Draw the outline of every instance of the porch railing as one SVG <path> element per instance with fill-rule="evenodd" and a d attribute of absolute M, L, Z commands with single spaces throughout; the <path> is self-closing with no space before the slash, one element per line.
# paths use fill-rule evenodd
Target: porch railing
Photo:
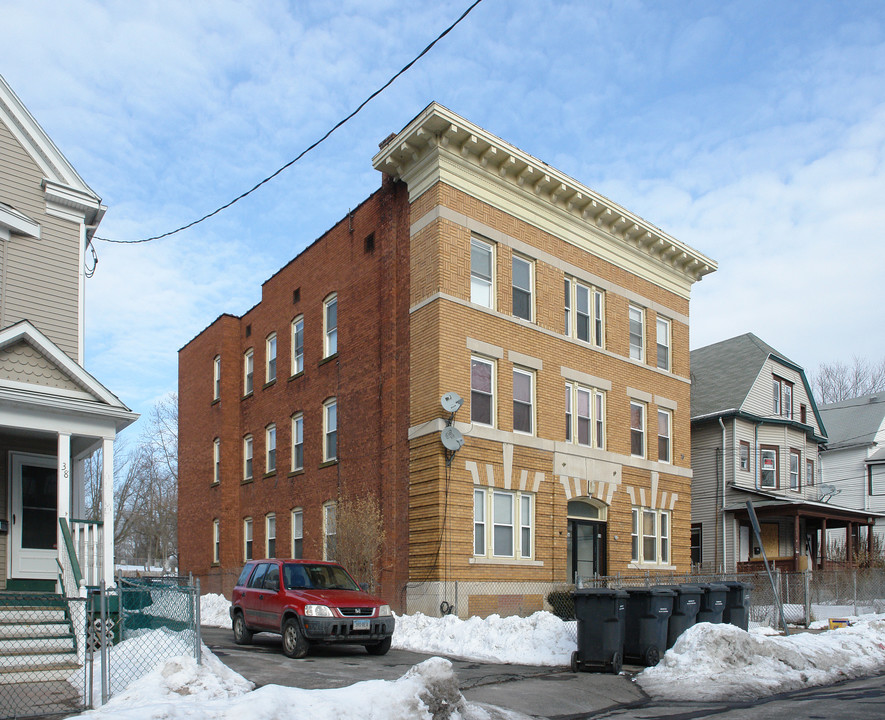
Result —
<path fill-rule="evenodd" d="M 103 523 L 99 521 L 71 519 L 70 527 L 74 553 L 79 563 L 85 585 L 94 587 L 98 586 L 102 578 L 102 571 Z"/>

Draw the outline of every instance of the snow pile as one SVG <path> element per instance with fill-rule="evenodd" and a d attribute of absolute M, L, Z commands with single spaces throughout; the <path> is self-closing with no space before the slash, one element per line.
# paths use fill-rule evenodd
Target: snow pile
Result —
<path fill-rule="evenodd" d="M 467 703 L 461 694 L 450 662 L 441 658 L 431 658 L 414 667 L 396 681 L 365 681 L 344 688 L 323 690 L 309 690 L 269 685 L 250 692 L 251 684 L 225 666 L 204 646 L 202 666 L 189 657 L 176 657 L 162 664 L 99 709 L 77 717 L 122 720 L 175 720 L 198 717 L 206 720 L 245 717 L 255 720 L 276 720 L 293 717 L 315 720 L 474 720 L 528 720 L 524 715 L 491 707 Z"/>
<path fill-rule="evenodd" d="M 879 617 L 860 620 L 851 626 L 821 633 L 798 633 L 785 637 L 749 633 L 728 624 L 699 623 L 683 633 L 657 666 L 645 670 L 635 678 L 644 691 L 656 698 L 714 701 L 748 699 L 880 673 L 885 667 L 885 618 Z"/>
<path fill-rule="evenodd" d="M 201 596 L 200 602 L 200 623 L 205 626 L 231 628 L 231 618 L 229 613 L 231 604 L 222 594 L 208 594 Z"/>
<path fill-rule="evenodd" d="M 472 617 L 464 621 L 453 615 L 435 618 L 421 614 L 397 616 L 392 647 L 424 653 L 434 653 L 461 658 L 494 663 L 553 666 L 569 665 L 572 652 L 576 649 L 575 630 L 557 617 L 547 612 L 538 612 L 527 618 L 492 615 L 484 619 Z"/>

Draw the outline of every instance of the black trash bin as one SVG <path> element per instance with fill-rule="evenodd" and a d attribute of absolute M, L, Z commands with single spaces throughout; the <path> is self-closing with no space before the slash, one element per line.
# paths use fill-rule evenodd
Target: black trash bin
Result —
<path fill-rule="evenodd" d="M 628 593 L 625 624 L 624 658 L 649 666 L 656 665 L 667 646 L 667 639 L 669 620 L 673 610 L 675 591 L 662 587 L 649 587 L 647 588 L 627 588 Z"/>
<path fill-rule="evenodd" d="M 701 606 L 701 599 L 705 592 L 703 588 L 695 584 L 683 584 L 670 587 L 676 594 L 672 614 L 669 619 L 667 637 L 667 648 L 672 648 L 678 637 L 687 629 L 695 624 L 697 615 Z"/>
<path fill-rule="evenodd" d="M 578 649 L 572 655 L 571 665 L 573 671 L 608 671 L 615 674 L 620 673 L 623 663 L 624 624 L 626 612 L 627 591 L 604 588 L 586 588 L 576 590 L 574 594 L 574 606 L 577 619 Z"/>
<path fill-rule="evenodd" d="M 701 606 L 696 618 L 696 622 L 722 623 L 727 591 L 726 586 L 718 583 L 706 583 L 699 586 L 704 589 L 704 594 L 701 599 Z"/>
<path fill-rule="evenodd" d="M 720 583 L 727 588 L 726 599 L 723 614 L 723 622 L 734 625 L 744 630 L 748 630 L 751 584 L 737 581 L 727 581 Z"/>

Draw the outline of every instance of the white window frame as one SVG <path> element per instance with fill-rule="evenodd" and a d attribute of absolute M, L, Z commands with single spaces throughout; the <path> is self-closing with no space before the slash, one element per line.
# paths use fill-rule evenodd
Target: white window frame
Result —
<path fill-rule="evenodd" d="M 773 379 L 773 416 L 780 416 L 782 412 L 782 381 L 775 376 Z"/>
<path fill-rule="evenodd" d="M 664 567 L 671 565 L 672 512 L 668 510 L 634 506 L 631 510 L 631 563 L 635 565 Z M 650 521 L 650 528 L 646 521 Z"/>
<path fill-rule="evenodd" d="M 220 471 L 220 438 L 216 437 L 213 441 L 213 478 L 212 485 L 220 483 L 221 476 Z"/>
<path fill-rule="evenodd" d="M 337 460 L 338 456 L 338 425 L 337 398 L 330 398 L 323 403 L 323 454 L 324 462 L 331 462 Z M 331 446 L 334 440 L 334 450 Z"/>
<path fill-rule="evenodd" d="M 292 351 L 291 355 L 292 359 L 291 375 L 296 375 L 304 371 L 304 349 L 303 345 L 304 337 L 304 321 L 303 316 L 298 316 L 292 322 Z"/>
<path fill-rule="evenodd" d="M 276 557 L 276 520 L 275 513 L 268 513 L 265 517 L 265 557 L 270 558 Z"/>
<path fill-rule="evenodd" d="M 214 518 L 212 526 L 212 551 L 213 557 L 212 564 L 220 564 L 220 519 Z"/>
<path fill-rule="evenodd" d="M 666 409 L 658 408 L 658 431 L 657 435 L 658 439 L 658 462 L 671 464 L 673 459 L 672 444 L 672 412 Z M 662 459 L 661 454 L 661 439 L 665 440 L 666 454 L 666 459 Z M 662 418 L 666 418 L 666 430 L 665 434 L 661 434 L 661 424 Z"/>
<path fill-rule="evenodd" d="M 515 493 L 493 489 L 491 489 L 491 513 L 492 557 L 515 557 L 517 546 L 515 527 Z M 505 518 L 499 518 L 496 512 L 499 506 L 497 500 L 505 501 L 506 505 L 505 509 L 509 508 L 509 520 Z M 499 543 L 499 528 L 509 535 L 509 552 L 502 552 L 498 550 L 505 550 L 506 538 L 502 537 Z"/>
<path fill-rule="evenodd" d="M 292 416 L 292 446 L 291 471 L 294 472 L 304 469 L 304 460 L 303 451 L 304 447 L 303 438 L 303 424 L 304 422 L 303 413 L 299 412 Z M 298 457 L 300 453 L 300 461 Z"/>
<path fill-rule="evenodd" d="M 534 435 L 536 430 L 535 411 L 536 406 L 535 399 L 535 376 L 534 372 L 521 368 L 513 367 L 513 430 L 517 433 L 530 435 Z M 516 415 L 517 405 L 523 407 L 527 406 L 529 415 L 529 429 L 516 428 Z M 528 400 L 522 399 L 517 399 L 517 392 L 516 388 L 517 380 L 517 376 L 523 377 L 528 379 Z"/>
<path fill-rule="evenodd" d="M 656 363 L 658 368 L 667 372 L 671 371 L 671 323 L 669 319 L 657 315 L 656 322 Z"/>
<path fill-rule="evenodd" d="M 594 409 L 594 420 L 596 431 L 595 439 L 597 449 L 605 450 L 606 445 L 606 428 L 605 421 L 606 411 L 606 393 L 598 389 L 594 391 L 594 398 L 595 402 Z"/>
<path fill-rule="evenodd" d="M 471 236 L 470 293 L 470 302 L 493 310 L 495 306 L 495 258 L 494 245 Z M 474 251 L 488 254 L 489 262 L 489 274 L 487 277 L 474 267 Z"/>
<path fill-rule="evenodd" d="M 806 457 L 806 472 L 805 483 L 806 487 L 810 487 L 814 486 L 815 482 L 815 463 L 814 459 Z"/>
<path fill-rule="evenodd" d="M 213 400 L 219 400 L 221 395 L 221 355 L 216 355 L 213 360 Z"/>
<path fill-rule="evenodd" d="M 487 555 L 487 512 L 486 508 L 487 502 L 487 497 L 485 489 L 474 488 L 474 556 L 479 556 L 483 557 Z"/>
<path fill-rule="evenodd" d="M 566 277 L 564 286 L 565 298 L 565 334 L 581 342 L 600 348 L 604 347 L 604 313 L 605 293 L 600 289 L 581 282 L 573 278 Z"/>
<path fill-rule="evenodd" d="M 630 453 L 632 457 L 647 457 L 647 420 L 646 422 L 647 409 L 646 404 L 635 400 L 630 400 Z M 641 439 L 642 447 L 642 452 L 638 454 L 634 452 L 633 441 L 637 433 Z M 640 423 L 639 427 L 634 425 L 634 407 L 640 410 Z"/>
<path fill-rule="evenodd" d="M 535 500 L 532 493 L 494 488 L 474 487 L 474 557 L 500 560 L 509 559 L 515 562 L 531 560 L 534 556 Z M 505 503 L 511 513 L 509 519 L 496 517 L 495 512 L 496 499 Z M 504 546 L 509 542 L 511 552 L 507 553 Z"/>
<path fill-rule="evenodd" d="M 243 437 L 243 480 L 246 481 L 253 479 L 254 471 L 254 458 L 253 454 L 254 448 L 254 443 L 253 436 L 250 434 Z"/>
<path fill-rule="evenodd" d="M 605 448 L 605 392 L 596 388 L 568 382 L 564 385 L 566 389 L 566 442 L 588 447 Z M 582 423 L 586 423 L 586 430 L 587 442 L 581 442 Z M 582 414 L 581 404 L 586 397 L 587 414 Z"/>
<path fill-rule="evenodd" d="M 534 546 L 533 539 L 534 517 L 533 496 L 528 494 L 519 494 L 517 509 L 519 517 L 519 555 L 522 559 L 531 560 L 533 556 Z"/>
<path fill-rule="evenodd" d="M 266 339 L 265 355 L 266 359 L 265 366 L 265 382 L 269 383 L 276 380 L 277 350 L 277 336 L 275 332 L 269 335 Z"/>
<path fill-rule="evenodd" d="M 593 293 L 594 327 L 593 344 L 600 348 L 604 347 L 605 321 L 605 293 L 601 290 L 594 287 Z"/>
<path fill-rule="evenodd" d="M 767 447 L 759 449 L 760 456 L 759 465 L 759 480 L 761 488 L 770 489 L 777 489 L 779 482 L 778 474 L 779 472 L 779 451 L 774 448 Z M 774 458 L 774 466 L 770 473 L 774 481 L 770 484 L 765 484 L 763 479 L 767 470 L 765 464 L 765 457 L 769 454 Z"/>
<path fill-rule="evenodd" d="M 800 451 L 791 448 L 789 451 L 789 490 L 796 492 L 801 492 L 801 455 Z M 795 468 L 794 465 L 794 459 L 795 461 Z"/>
<path fill-rule="evenodd" d="M 645 312 L 643 308 L 633 305 L 629 305 L 628 313 L 629 333 L 629 357 L 639 362 L 644 362 L 645 356 Z"/>
<path fill-rule="evenodd" d="M 497 369 L 496 362 L 487 358 L 475 355 L 471 357 L 471 422 L 482 425 L 491 427 L 495 427 L 496 413 L 496 392 L 495 394 L 497 380 L 496 375 Z M 490 390 L 488 392 L 474 388 L 473 381 L 473 369 L 474 363 L 488 365 L 490 368 Z M 475 395 L 481 395 L 490 398 L 490 413 L 489 422 L 476 418 L 475 411 L 478 405 L 475 401 Z"/>
<path fill-rule="evenodd" d="M 291 512 L 291 557 L 295 559 L 301 559 L 303 556 L 303 512 L 302 508 L 294 508 Z"/>
<path fill-rule="evenodd" d="M 338 298 L 337 293 L 333 293 L 324 300 L 323 309 L 324 337 L 324 358 L 332 356 L 338 352 L 337 333 L 338 335 Z M 334 319 L 330 319 L 330 311 L 334 306 Z"/>
<path fill-rule="evenodd" d="M 573 427 L 574 419 L 574 398 L 573 400 L 574 388 L 572 383 L 565 383 L 565 440 L 570 443 L 574 440 L 574 431 Z"/>
<path fill-rule="evenodd" d="M 337 549 L 337 504 L 333 501 L 329 501 L 323 504 L 323 559 L 327 561 L 334 561 Z"/>
<path fill-rule="evenodd" d="M 514 317 L 518 317 L 527 321 L 532 322 L 534 318 L 534 291 L 533 293 L 535 271 L 533 262 L 527 258 L 514 254 L 512 257 L 511 286 L 512 284 L 512 301 L 511 310 Z M 517 266 L 526 268 L 528 272 L 528 287 L 517 286 L 516 273 Z M 518 314 L 517 315 L 516 302 L 518 294 L 522 297 L 527 296 L 527 311 L 528 317 Z"/>
<path fill-rule="evenodd" d="M 265 472 L 270 473 L 276 471 L 276 429 L 275 424 L 269 424 L 265 430 Z"/>
<path fill-rule="evenodd" d="M 789 419 L 793 419 L 793 413 L 792 409 L 793 401 L 793 384 L 787 381 L 783 381 L 783 402 L 782 404 L 783 416 Z"/>
<path fill-rule="evenodd" d="M 248 348 L 244 354 L 244 396 L 252 394 L 254 387 L 254 348 Z"/>
<path fill-rule="evenodd" d="M 252 560 L 254 548 L 253 545 L 253 521 L 251 517 L 246 517 L 243 522 L 243 534 L 244 546 L 243 544 L 244 561 Z"/>

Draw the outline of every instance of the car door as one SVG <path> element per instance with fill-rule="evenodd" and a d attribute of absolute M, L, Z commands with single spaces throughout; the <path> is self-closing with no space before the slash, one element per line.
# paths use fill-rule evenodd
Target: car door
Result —
<path fill-rule="evenodd" d="M 262 626 L 270 630 L 280 631 L 285 592 L 281 592 L 280 568 L 278 563 L 269 563 L 264 576 L 262 589 L 257 598 L 258 605 L 257 612 L 261 617 Z"/>
<path fill-rule="evenodd" d="M 266 628 L 262 613 L 263 591 L 264 577 L 269 567 L 269 563 L 259 563 L 252 575 L 244 591 L 241 606 L 243 610 L 245 622 L 248 627 L 255 629 Z"/>

